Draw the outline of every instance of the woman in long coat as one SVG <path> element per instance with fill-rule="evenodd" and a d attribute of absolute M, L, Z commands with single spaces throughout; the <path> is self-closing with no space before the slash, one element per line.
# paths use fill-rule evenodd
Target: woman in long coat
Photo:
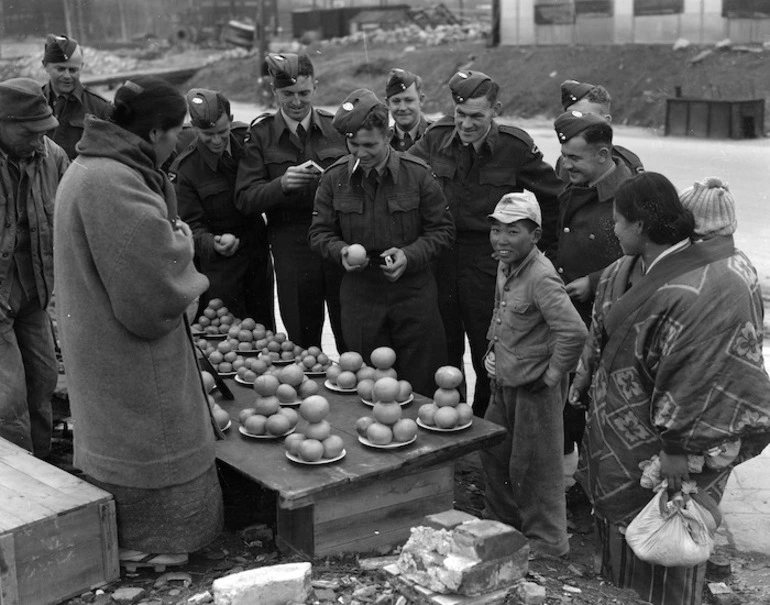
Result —
<path fill-rule="evenodd" d="M 74 427 L 74 463 L 95 483 L 116 496 L 121 564 L 162 566 L 184 563 L 188 553 L 202 548 L 218 534 L 222 524 L 222 500 L 215 467 L 214 444 L 215 436 L 184 311 L 208 286 L 208 280 L 194 269 L 191 230 L 177 219 L 174 190 L 158 168 L 173 149 L 187 109 L 184 98 L 166 82 L 151 77 L 127 82 L 116 92 L 111 120 L 87 117 L 78 157 L 64 176 L 57 194 L 55 216 L 55 268 L 58 312 Z"/>

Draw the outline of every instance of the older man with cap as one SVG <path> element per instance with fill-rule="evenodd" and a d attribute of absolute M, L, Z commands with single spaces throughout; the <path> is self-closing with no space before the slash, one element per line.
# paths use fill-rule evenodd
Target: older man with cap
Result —
<path fill-rule="evenodd" d="M 439 184 L 425 163 L 407 154 L 393 150 L 388 143 L 388 108 L 369 90 L 359 88 L 346 98 L 334 117 L 334 127 L 347 138 L 350 154 L 334 163 L 322 177 L 315 200 L 313 221 L 309 233 L 310 246 L 327 260 L 345 268 L 341 291 L 343 333 L 348 346 L 368 359 L 374 349 L 381 346 L 393 347 L 397 356 L 395 367 L 400 377 L 409 381 L 417 392 L 430 396 L 435 389 L 434 372 L 446 362 L 445 339 L 438 310 L 436 284 L 430 265 L 443 250 L 448 249 L 454 238 L 454 225 Z M 359 259 L 351 253 L 352 244 L 362 246 L 369 255 Z"/>
<path fill-rule="evenodd" d="M 169 170 L 169 178 L 176 188 L 179 215 L 192 229 L 195 246 L 196 260 L 201 272 L 209 278 L 210 286 L 199 302 L 199 310 L 203 310 L 211 299 L 219 298 L 236 317 L 253 319 L 274 330 L 274 303 L 272 265 L 270 259 L 266 225 L 262 216 L 246 217 L 234 206 L 235 188 L 238 164 L 244 153 L 244 143 L 248 125 L 233 121 L 229 101 L 222 93 L 194 87 L 186 95 L 190 119 L 195 138 L 175 159 Z"/>
<path fill-rule="evenodd" d="M 394 122 L 393 132 L 390 141 L 392 147 L 400 151 L 408 151 L 423 134 L 431 122 L 426 119 L 422 112 L 422 105 L 425 95 L 422 90 L 422 78 L 414 73 L 399 68 L 395 68 L 390 71 L 386 85 L 386 103 Z"/>
<path fill-rule="evenodd" d="M 337 265 L 323 260 L 311 251 L 307 242 L 307 232 L 311 222 L 313 201 L 321 172 L 346 153 L 345 140 L 332 126 L 332 114 L 313 107 L 313 99 L 317 86 L 312 61 L 304 54 L 269 54 L 266 60 L 278 111 L 261 115 L 252 122 L 244 156 L 239 165 L 236 187 L 236 207 L 247 216 L 266 215 L 268 234 L 274 261 L 280 312 L 290 339 L 303 347 L 320 346 L 326 304 L 338 351 L 346 351 L 340 321 L 339 290 L 343 272 Z"/>
<path fill-rule="evenodd" d="M 44 134 L 58 125 L 38 83 L 28 78 L 15 78 L 0 83 L 0 182 L 3 194 L 0 203 L 0 436 L 44 459 L 50 454 L 52 425 L 50 400 L 57 382 L 57 366 L 50 320 L 46 310 L 53 292 L 53 221 L 55 193 L 60 180 L 69 164 L 66 153 Z"/>
<path fill-rule="evenodd" d="M 100 96 L 83 87 L 80 78 L 83 61 L 83 53 L 77 41 L 65 35 L 57 35 L 49 34 L 46 39 L 43 61 L 43 65 L 50 78 L 43 88 L 44 94 L 59 124 L 47 135 L 64 149 L 71 160 L 77 155 L 76 146 L 83 133 L 85 114 L 92 114 L 102 119 L 108 119 L 111 109 L 111 104 Z"/>
<path fill-rule="evenodd" d="M 634 175 L 627 165 L 612 154 L 613 131 L 609 123 L 598 114 L 569 111 L 560 115 L 553 124 L 561 146 L 562 168 L 570 181 L 559 196 L 560 207 L 558 241 L 553 261 L 566 286 L 567 291 L 586 326 L 590 326 L 594 295 L 602 270 L 621 256 L 622 252 L 614 232 L 613 205 L 615 194 L 620 186 Z M 564 454 L 570 454 L 581 441 L 585 425 L 584 411 L 566 405 L 564 422 L 565 432 Z"/>
<path fill-rule="evenodd" d="M 584 83 L 573 80 L 566 80 L 560 85 L 561 95 L 561 101 L 564 111 L 579 111 L 583 113 L 592 113 L 602 117 L 608 122 L 612 121 L 610 110 L 612 97 L 605 87 L 588 83 Z M 618 159 L 625 163 L 632 173 L 639 173 L 644 172 L 644 167 L 639 157 L 628 149 L 614 144 L 612 150 L 613 157 Z M 562 168 L 559 160 L 556 162 L 556 172 L 563 181 L 569 181 L 568 176 Z"/>
<path fill-rule="evenodd" d="M 493 308 L 496 266 L 488 236 L 487 217 L 503 194 L 529 190 L 537 196 L 543 215 L 543 237 L 540 245 L 544 250 L 556 237 L 555 230 L 558 208 L 556 196 L 563 186 L 528 134 L 519 128 L 500 124 L 495 120 L 501 109 L 498 84 L 485 74 L 473 71 L 460 71 L 450 79 L 449 86 L 454 103 L 454 116 L 443 117 L 431 126 L 410 152 L 428 163 L 436 174 L 446 196 L 457 227 L 457 240 L 452 249 L 443 254 L 438 263 L 437 275 L 440 308 L 446 334 L 450 364 L 463 368 L 464 341 L 467 334 L 471 349 L 471 357 L 477 378 L 473 401 L 474 413 L 483 417 L 490 395 L 488 383 L 484 378 L 483 358 L 486 348 L 486 334 Z"/>

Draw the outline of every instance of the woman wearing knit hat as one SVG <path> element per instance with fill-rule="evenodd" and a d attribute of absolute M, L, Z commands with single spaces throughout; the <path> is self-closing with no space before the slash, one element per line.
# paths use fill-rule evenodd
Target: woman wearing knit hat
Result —
<path fill-rule="evenodd" d="M 663 175 L 647 172 L 625 182 L 616 192 L 614 206 L 615 231 L 625 255 L 603 271 L 597 288 L 591 330 L 569 395 L 572 403 L 590 383 L 591 404 L 577 477 L 592 501 L 600 544 L 601 572 L 618 586 L 631 589 L 655 605 L 700 605 L 706 565 L 663 567 L 640 559 L 625 540 L 625 528 L 654 496 L 642 476 L 642 467 L 659 461 L 661 482 L 656 489 L 687 493 L 708 510 L 717 526 L 721 517 L 717 506 L 732 466 L 758 454 L 770 441 L 770 383 L 762 358 L 762 304 L 756 272 L 744 255 L 735 249 L 729 235 L 735 227 L 727 188 L 713 180 L 695 186 L 692 198 L 700 216 L 695 220 L 681 202 L 674 186 Z M 691 244 L 694 222 L 702 235 L 726 235 Z"/>
<path fill-rule="evenodd" d="M 719 177 L 708 177 L 702 182 L 696 182 L 680 194 L 680 200 L 684 207 L 691 211 L 695 219 L 694 240 L 706 240 L 719 236 L 732 236 L 738 226 L 735 213 L 735 202 L 727 183 L 722 181 Z"/>

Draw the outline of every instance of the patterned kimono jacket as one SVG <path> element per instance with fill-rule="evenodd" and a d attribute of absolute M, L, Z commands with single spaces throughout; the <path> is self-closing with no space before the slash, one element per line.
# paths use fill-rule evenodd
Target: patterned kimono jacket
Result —
<path fill-rule="evenodd" d="M 689 477 L 719 502 L 732 465 L 754 456 L 770 441 L 770 381 L 763 365 L 762 348 L 763 309 L 756 271 L 744 253 L 735 250 L 731 237 L 723 237 L 692 245 L 661 260 L 628 290 L 627 283 L 637 258 L 624 256 L 605 270 L 598 285 L 591 332 L 577 373 L 593 373 L 592 396 L 579 478 L 594 505 L 597 516 L 617 525 L 626 524 L 648 503 L 653 493 L 638 484 L 642 473 L 639 464 L 664 450 L 668 453 L 702 455 L 740 438 L 740 453 L 731 466 L 718 470 L 707 468 Z"/>

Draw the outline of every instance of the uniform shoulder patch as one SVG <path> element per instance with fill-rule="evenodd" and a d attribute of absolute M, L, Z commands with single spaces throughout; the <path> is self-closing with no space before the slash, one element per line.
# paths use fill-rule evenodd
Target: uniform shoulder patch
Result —
<path fill-rule="evenodd" d="M 169 170 L 167 174 L 167 179 L 168 177 L 169 182 L 173 183 L 176 181 L 177 177 L 177 173 L 173 171 Z"/>
<path fill-rule="evenodd" d="M 265 123 L 272 120 L 274 118 L 274 114 L 270 112 L 264 112 L 253 119 L 249 126 L 250 129 L 256 126 L 261 123 Z"/>
<path fill-rule="evenodd" d="M 401 152 L 401 157 L 403 161 L 419 165 L 429 170 L 430 170 L 429 164 L 417 157 L 412 155 L 408 152 Z"/>
<path fill-rule="evenodd" d="M 498 126 L 500 132 L 515 138 L 525 145 L 528 150 L 534 155 L 540 154 L 541 152 L 530 135 L 525 130 L 511 125 L 502 124 Z"/>

